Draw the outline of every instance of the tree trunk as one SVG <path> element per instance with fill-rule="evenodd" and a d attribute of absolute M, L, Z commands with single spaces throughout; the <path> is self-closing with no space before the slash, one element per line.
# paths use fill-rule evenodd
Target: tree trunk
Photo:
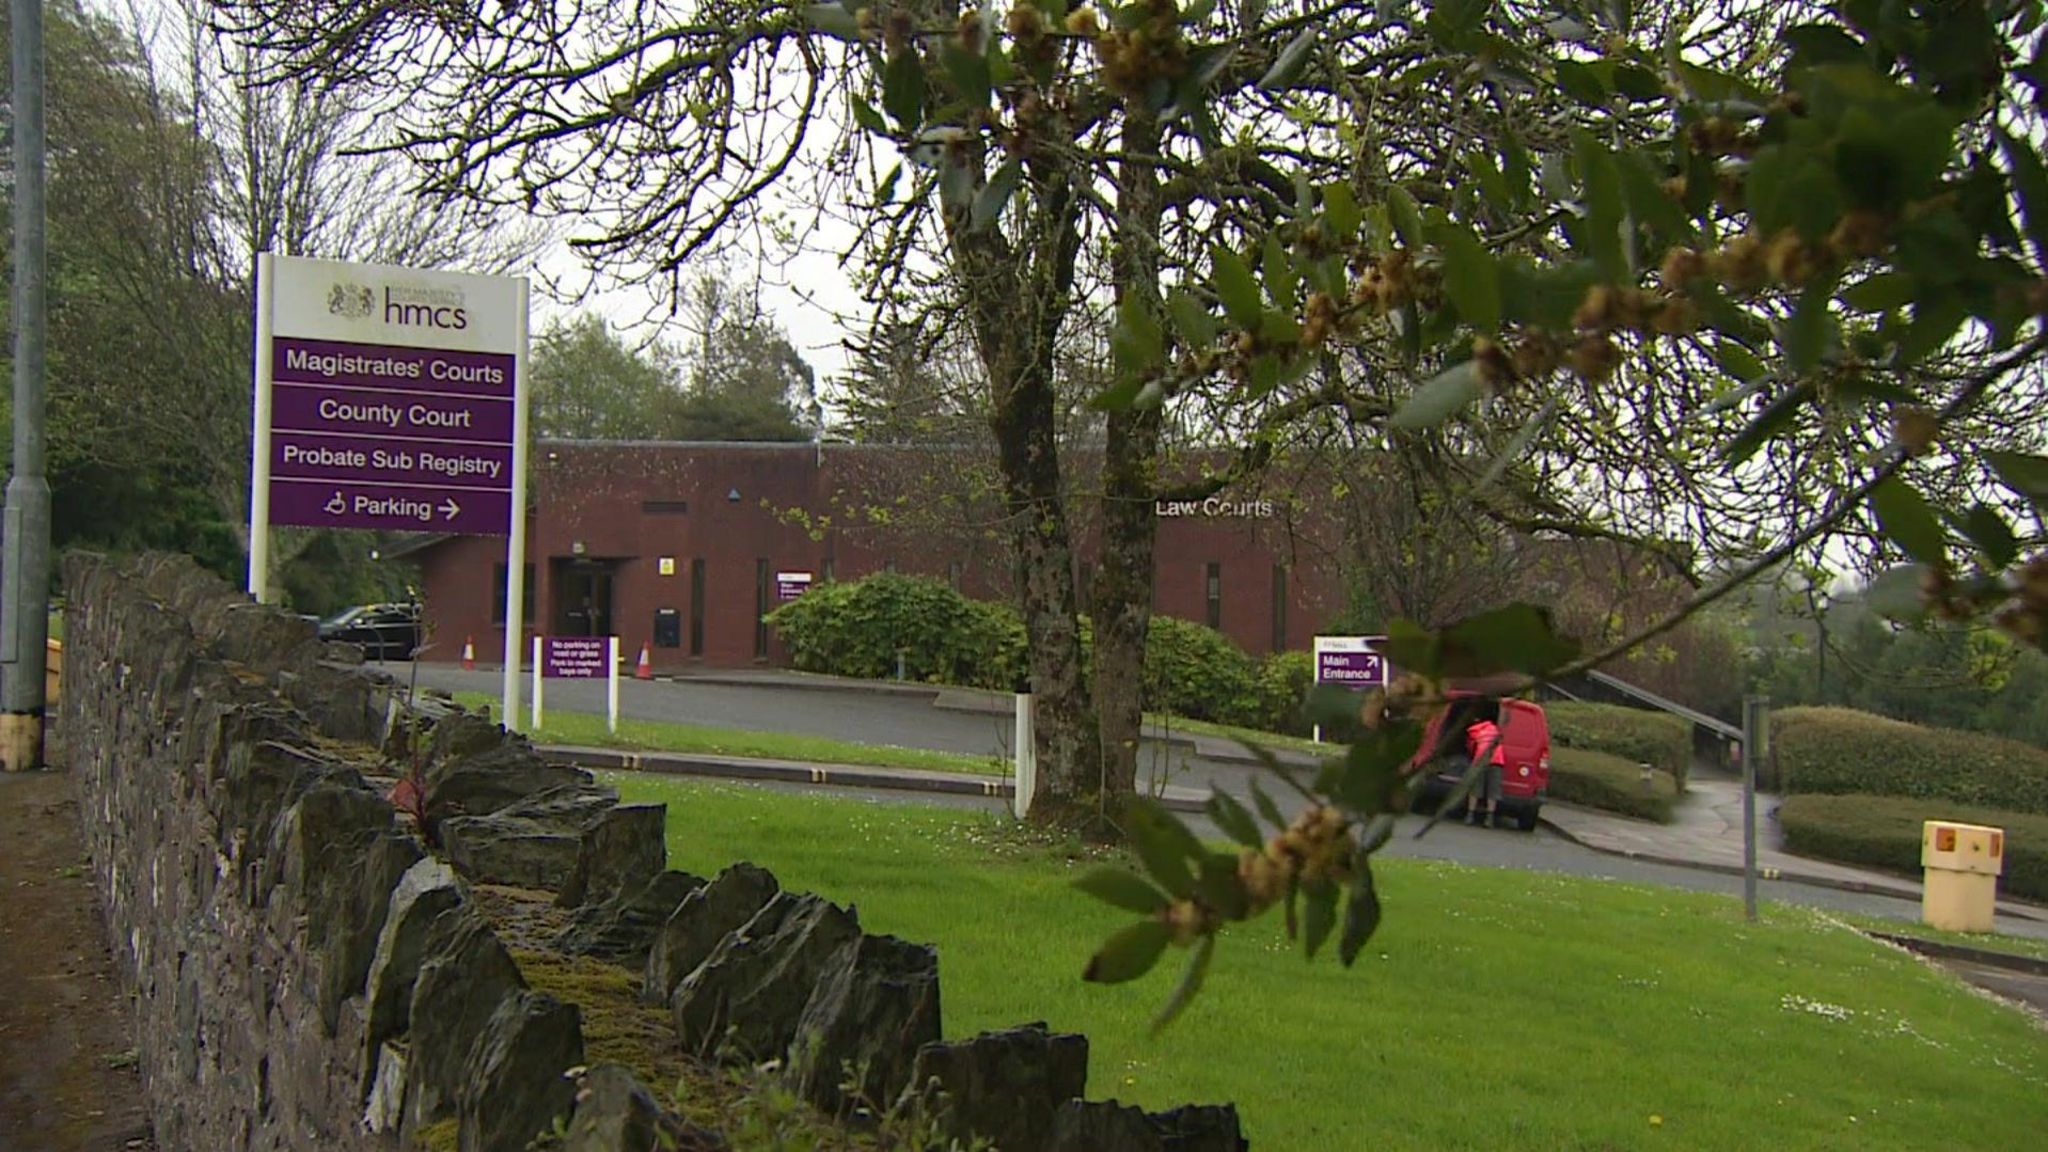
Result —
<path fill-rule="evenodd" d="M 1102 479 L 1101 554 L 1093 585 L 1094 675 L 1104 791 L 1113 798 L 1135 792 L 1137 758 L 1143 723 L 1143 666 L 1153 598 L 1156 527 L 1154 508 L 1163 405 L 1149 405 L 1113 411 L 1108 415 Z M 1129 109 L 1117 178 L 1120 215 L 1112 269 L 1118 303 L 1134 302 L 1156 316 L 1161 314 L 1158 239 L 1162 213 L 1157 171 L 1150 157 L 1158 155 L 1160 131 L 1156 119 L 1135 105 Z"/>

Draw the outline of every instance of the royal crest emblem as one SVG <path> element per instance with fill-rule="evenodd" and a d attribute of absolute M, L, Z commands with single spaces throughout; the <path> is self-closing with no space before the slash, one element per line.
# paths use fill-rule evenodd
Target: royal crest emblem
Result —
<path fill-rule="evenodd" d="M 359 319 L 371 315 L 375 309 L 375 295 L 372 289 L 358 284 L 334 283 L 330 290 L 327 306 L 331 314 L 350 319 Z"/>

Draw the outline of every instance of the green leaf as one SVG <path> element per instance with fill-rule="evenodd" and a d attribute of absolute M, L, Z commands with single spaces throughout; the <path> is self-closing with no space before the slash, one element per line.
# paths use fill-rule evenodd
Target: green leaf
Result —
<path fill-rule="evenodd" d="M 1323 186 L 1322 195 L 1325 215 L 1332 241 L 1339 245 L 1346 245 L 1355 241 L 1363 216 L 1353 190 L 1347 182 L 1336 181 Z"/>
<path fill-rule="evenodd" d="M 1304 906 L 1303 933 L 1305 957 L 1312 959 L 1336 926 L 1336 901 L 1340 889 L 1326 879 L 1303 885 Z"/>
<path fill-rule="evenodd" d="M 1236 799 L 1217 789 L 1213 792 L 1206 806 L 1211 819 L 1226 835 L 1249 848 L 1258 850 L 1264 847 L 1264 838 L 1252 814 Z"/>
<path fill-rule="evenodd" d="M 1874 273 L 1841 290 L 1837 296 L 1848 308 L 1865 313 L 1885 313 L 1904 306 L 1915 300 L 1917 285 L 1911 274 L 1895 270 Z"/>
<path fill-rule="evenodd" d="M 864 98 L 856 94 L 851 97 L 851 106 L 856 123 L 865 130 L 880 135 L 886 136 L 891 134 L 887 124 L 880 113 Z"/>
<path fill-rule="evenodd" d="M 1146 974 L 1154 967 L 1170 940 L 1170 930 L 1163 922 L 1153 919 L 1135 923 L 1115 933 L 1091 959 L 1083 975 L 1085 981 L 1104 984 L 1117 984 L 1136 979 Z"/>
<path fill-rule="evenodd" d="M 1271 91 L 1283 91 L 1292 87 L 1310 61 L 1320 33 L 1316 27 L 1312 26 L 1298 33 L 1281 51 L 1265 74 L 1258 81 L 1259 87 Z"/>
<path fill-rule="evenodd" d="M 1148 374 L 1159 365 L 1164 355 L 1164 333 L 1159 320 L 1137 295 L 1133 294 L 1125 299 L 1118 309 L 1118 322 L 1112 334 L 1113 359 L 1120 372 L 1132 375 Z"/>
<path fill-rule="evenodd" d="M 1181 978 L 1165 1004 L 1151 1022 L 1151 1032 L 1155 1036 L 1174 1021 L 1193 1000 L 1203 986 L 1215 947 L 1215 936 L 1205 935 L 1194 944 L 1191 955 Z"/>
<path fill-rule="evenodd" d="M 1288 820 L 1268 794 L 1262 789 L 1257 780 L 1253 779 L 1248 784 L 1254 803 L 1260 814 L 1267 822 L 1277 830 L 1285 829 L 1289 824 Z"/>
<path fill-rule="evenodd" d="M 1604 105 L 1610 94 L 1609 84 L 1601 69 L 1589 63 L 1567 59 L 1559 59 L 1554 64 L 1557 86 L 1569 97 L 1583 104 L 1595 106 Z"/>
<path fill-rule="evenodd" d="M 1724 373 L 1734 379 L 1747 383 L 1760 379 L 1768 373 L 1764 364 L 1749 350 L 1734 342 L 1717 338 L 1712 353 L 1714 360 Z"/>
<path fill-rule="evenodd" d="M 2001 131 L 1999 135 L 2001 146 L 2010 167 L 2013 193 L 2019 204 L 2027 235 L 2037 262 L 2048 265 L 2048 170 L 2032 147 Z"/>
<path fill-rule="evenodd" d="M 1961 529 L 1983 555 L 1993 569 L 2004 569 L 2017 560 L 2021 543 L 2001 512 L 1981 502 L 1974 505 L 1962 519 Z"/>
<path fill-rule="evenodd" d="M 1550 397 L 1530 418 L 1490 464 L 1478 485 L 1478 489 L 1483 491 L 1497 484 L 1511 466 L 1526 454 L 1558 410 L 1559 405 L 1556 397 Z"/>
<path fill-rule="evenodd" d="M 1840 28 L 1832 25 L 1804 24 L 1786 28 L 1779 37 L 1792 51 L 1791 67 L 1802 68 L 1831 63 L 1863 62 L 1863 46 Z"/>
<path fill-rule="evenodd" d="M 1167 308 L 1182 344 L 1188 348 L 1205 349 L 1214 344 L 1219 336 L 1218 326 L 1205 305 L 1187 289 L 1176 287 L 1167 295 Z"/>
<path fill-rule="evenodd" d="M 1250 332 L 1257 332 L 1264 311 L 1258 285 L 1245 261 L 1234 250 L 1218 244 L 1212 251 L 1212 265 L 1214 286 L 1228 316 L 1235 327 Z"/>
<path fill-rule="evenodd" d="M 1387 207 L 1390 221 L 1403 246 L 1409 249 L 1418 251 L 1425 245 L 1425 235 L 1421 214 L 1412 196 L 1398 184 L 1389 188 L 1387 195 Z"/>
<path fill-rule="evenodd" d="M 998 167 L 975 197 L 972 214 L 972 231 L 985 230 L 999 221 L 1002 213 L 1021 185 L 1023 174 L 1022 162 L 1013 156 Z"/>
<path fill-rule="evenodd" d="M 1984 453 L 1984 458 L 2005 485 L 2026 498 L 2037 508 L 2048 507 L 2048 457 L 2004 451 L 1993 451 Z"/>
<path fill-rule="evenodd" d="M 859 41 L 860 29 L 856 16 L 841 3 L 809 4 L 804 11 L 806 23 L 811 27 L 834 38 L 846 41 Z"/>
<path fill-rule="evenodd" d="M 896 189 L 902 175 L 903 167 L 900 161 L 891 167 L 878 186 L 877 193 L 877 202 L 883 204 L 888 204 L 894 201 Z"/>
<path fill-rule="evenodd" d="M 1885 618 L 1903 622 L 1914 622 L 1925 618 L 1928 609 L 1922 595 L 1930 570 L 1925 564 L 1913 563 L 1891 567 L 1871 580 L 1862 591 L 1862 598 L 1872 611 Z"/>
<path fill-rule="evenodd" d="M 1815 392 L 1812 383 L 1802 381 L 1781 393 L 1768 404 L 1762 413 L 1733 438 L 1721 451 L 1723 462 L 1730 464 L 1740 464 L 1748 460 L 1764 444 L 1793 423 L 1801 409 L 1813 399 Z"/>
<path fill-rule="evenodd" d="M 1102 901 L 1120 909 L 1146 915 L 1155 913 L 1169 905 L 1169 898 L 1141 877 L 1120 868 L 1098 867 L 1072 882 L 1074 887 Z"/>
<path fill-rule="evenodd" d="M 1781 335 L 1781 342 L 1790 368 L 1796 373 L 1802 374 L 1812 369 L 1833 342 L 1836 329 L 1831 307 L 1833 296 L 1833 279 L 1828 277 L 1818 277 L 1804 289 Z"/>
<path fill-rule="evenodd" d="M 903 49 L 891 55 L 885 67 L 883 107 L 904 133 L 912 131 L 921 125 L 925 94 L 925 79 L 919 58 L 914 51 Z"/>
<path fill-rule="evenodd" d="M 1870 503 L 1884 534 L 1915 560 L 1932 565 L 1944 563 L 1946 553 L 1946 537 L 1938 517 L 1922 495 L 1910 483 L 1895 475 L 1882 482 L 1871 492 Z"/>
<path fill-rule="evenodd" d="M 1502 305 L 1499 276 L 1494 258 L 1470 229 L 1458 224 L 1448 224 L 1438 230 L 1439 245 L 1443 254 L 1443 288 L 1462 319 L 1469 325 L 1483 332 L 1492 332 L 1500 326 Z"/>
<path fill-rule="evenodd" d="M 1618 282 L 1629 275 L 1622 234 L 1625 223 L 1625 202 L 1613 156 L 1590 132 L 1574 132 L 1575 153 L 1579 175 L 1585 189 L 1585 217 L 1579 222 L 1578 231 L 1585 252 L 1609 280 Z"/>
<path fill-rule="evenodd" d="M 1400 406 L 1391 419 L 1391 424 L 1399 429 L 1417 430 L 1438 426 L 1464 410 L 1484 394 L 1485 389 L 1475 361 L 1467 360 L 1446 369 L 1414 391 Z"/>
<path fill-rule="evenodd" d="M 1350 967 L 1375 932 L 1381 920 L 1381 906 L 1377 896 L 1375 880 L 1368 860 L 1361 854 L 1358 860 L 1350 897 L 1347 902 L 1343 928 L 1339 943 L 1339 959 L 1343 966 Z"/>
<path fill-rule="evenodd" d="M 1128 810 L 1128 825 L 1133 847 L 1149 874 L 1174 898 L 1186 898 L 1194 890 L 1194 878 L 1187 861 L 1202 855 L 1201 845 L 1175 815 L 1148 797 L 1138 797 L 1131 801 Z"/>
<path fill-rule="evenodd" d="M 1478 677 L 1506 670 L 1539 675 L 1568 662 L 1579 654 L 1580 645 L 1557 634 L 1548 609 L 1537 605 L 1517 603 L 1462 619 L 1442 632 L 1440 656 L 1444 673 L 1452 677 Z"/>
<path fill-rule="evenodd" d="M 971 108 L 981 108 L 988 105 L 992 87 L 992 80 L 987 57 L 983 54 L 968 51 L 959 45 L 957 38 L 947 37 L 941 43 L 939 50 L 940 59 L 962 100 Z"/>
<path fill-rule="evenodd" d="M 1375 815 L 1392 810 L 1404 767 L 1419 746 L 1421 729 L 1413 725 L 1387 725 L 1369 731 L 1351 744 L 1343 760 L 1331 762 L 1333 777 L 1322 790 L 1350 809 L 1368 815 Z"/>
<path fill-rule="evenodd" d="M 1431 36 L 1447 46 L 1457 47 L 1464 38 L 1480 29 L 1485 22 L 1492 6 L 1492 0 L 1437 0 L 1427 18 L 1426 27 Z"/>
<path fill-rule="evenodd" d="M 1264 241 L 1261 254 L 1261 269 L 1264 279 L 1266 292 L 1278 309 L 1285 313 L 1293 313 L 1299 306 L 1298 292 L 1299 278 L 1288 252 L 1275 233 L 1269 232 Z"/>
<path fill-rule="evenodd" d="M 1241 919 L 1249 913 L 1249 896 L 1238 874 L 1238 854 L 1229 852 L 1213 852 L 1203 856 L 1199 863 L 1196 891 L 1200 901 L 1223 918 L 1231 920 Z"/>

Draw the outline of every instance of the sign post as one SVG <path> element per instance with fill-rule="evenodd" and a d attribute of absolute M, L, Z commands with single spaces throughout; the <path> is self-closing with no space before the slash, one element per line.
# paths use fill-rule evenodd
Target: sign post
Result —
<path fill-rule="evenodd" d="M 1757 920 L 1757 845 L 1755 803 L 1756 771 L 1758 762 L 1769 755 L 1769 717 L 1768 696 L 1753 695 L 1745 698 L 1742 713 L 1742 809 L 1743 819 L 1744 897 L 1746 918 L 1751 921 Z"/>
<path fill-rule="evenodd" d="M 528 282 L 524 277 L 493 277 L 262 254 L 257 257 L 257 300 L 248 590 L 260 603 L 269 601 L 269 528 L 274 525 L 508 537 L 502 714 L 508 727 L 516 723 L 525 586 Z"/>
<path fill-rule="evenodd" d="M 1382 636 L 1318 636 L 1313 639 L 1314 669 L 1313 682 L 1317 685 L 1328 683 L 1359 690 L 1387 687 L 1390 677 L 1390 664 L 1377 647 L 1387 639 Z M 1321 742 L 1320 724 L 1313 729 L 1313 740 Z"/>
<path fill-rule="evenodd" d="M 607 679 L 607 729 L 615 734 L 618 722 L 618 699 L 619 639 L 615 636 L 593 637 L 536 637 L 533 642 L 533 699 L 532 724 L 537 731 L 542 725 L 542 700 L 544 679 Z"/>

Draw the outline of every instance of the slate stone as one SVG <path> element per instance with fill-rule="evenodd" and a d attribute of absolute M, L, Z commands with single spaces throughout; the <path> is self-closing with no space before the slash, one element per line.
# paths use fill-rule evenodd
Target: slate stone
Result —
<path fill-rule="evenodd" d="M 374 1087 L 379 1049 L 387 1042 L 404 1034 L 409 1026 L 411 999 L 435 920 L 462 905 L 468 896 L 461 882 L 449 865 L 430 857 L 414 864 L 400 879 L 392 893 L 367 980 L 364 1078 L 366 1091 Z"/>
<path fill-rule="evenodd" d="M 341 1001 L 363 989 L 393 890 L 402 874 L 421 857 L 416 843 L 395 831 L 391 807 L 371 791 L 322 781 L 299 798 L 280 823 L 279 837 L 285 844 L 283 885 L 306 924 L 304 945 L 318 957 L 320 975 L 316 994 L 323 1027 L 333 1036 Z"/>
<path fill-rule="evenodd" d="M 589 784 L 573 784 L 552 787 L 480 816 L 457 816 L 443 820 L 435 827 L 447 859 L 471 882 L 503 884 L 559 892 L 574 872 L 586 833 L 604 819 L 616 803 L 616 792 Z"/>
<path fill-rule="evenodd" d="M 477 718 L 464 715 L 445 718 L 430 736 L 430 761 L 424 774 L 426 818 L 433 824 L 453 817 L 486 815 L 520 804 L 530 804 L 537 798 L 561 789 L 607 792 L 596 788 L 589 773 L 574 767 L 546 763 L 523 741 L 510 738 L 497 728 Z M 478 751 L 453 759 L 441 759 L 438 735 L 451 724 L 492 734 L 491 742 Z"/>
<path fill-rule="evenodd" d="M 707 886 L 687 897 L 666 920 L 650 948 L 641 995 L 650 1003 L 668 1004 L 677 984 L 704 961 L 727 935 L 743 926 L 767 905 L 780 889 L 775 877 L 765 869 L 744 861 L 722 870 Z"/>
<path fill-rule="evenodd" d="M 1045 1152 L 1246 1152 L 1250 1146 L 1243 1136 L 1234 1106 L 1186 1106 L 1151 1115 L 1134 1106 L 1122 1105 L 1114 1101 L 1085 1101 L 1070 1100 L 1059 1109 Z"/>
<path fill-rule="evenodd" d="M 780 1057 L 787 1051 L 810 995 L 836 951 L 860 934 L 854 914 L 812 894 L 793 896 L 781 892 L 742 928 L 727 935 L 704 962 L 678 984 L 670 1002 L 677 1033 L 686 1051 L 748 1062 Z"/>
<path fill-rule="evenodd" d="M 1088 1043 L 1085 1035 L 1052 1033 L 1042 1021 L 1000 1031 L 986 1032 L 962 1041 L 928 1044 L 920 1049 L 913 1064 L 909 1094 L 933 1118 L 946 1136 L 965 1144 L 977 1137 L 998 1142 L 1004 1152 L 1044 1152 L 1061 1105 L 1086 1094 Z"/>
<path fill-rule="evenodd" d="M 408 1068 L 406 1131 L 409 1135 L 430 1124 L 456 1114 L 460 1084 L 471 1055 L 503 1002 L 526 988 L 515 963 L 482 916 L 466 906 L 447 913 L 437 921 L 416 981 L 409 1013 L 411 1055 Z"/>
<path fill-rule="evenodd" d="M 459 1094 L 459 1146 L 462 1152 L 506 1152 L 527 1147 L 534 1137 L 551 1128 L 556 1118 L 567 1116 L 574 1105 L 575 1085 L 566 1073 L 584 1062 L 579 1009 L 547 994 L 520 990 L 502 1000 L 469 1058 Z"/>
<path fill-rule="evenodd" d="M 564 1152 L 640 1152 L 657 1149 L 721 1149 L 725 1144 L 713 1134 L 670 1116 L 630 1070 L 619 1064 L 599 1064 L 587 1070 L 577 1086 L 577 1102 L 564 1147 Z"/>
<path fill-rule="evenodd" d="M 395 1133 L 401 1129 L 407 1070 L 405 1050 L 398 1044 L 387 1042 L 372 1050 L 363 1119 L 364 1129 L 372 1134 Z"/>
<path fill-rule="evenodd" d="M 557 904 L 566 908 L 610 900 L 661 873 L 666 866 L 666 804 L 619 804 L 604 812 L 582 837 L 574 870 L 561 890 Z"/>
<path fill-rule="evenodd" d="M 863 936 L 839 949 L 805 1007 L 789 1050 L 789 1075 L 799 1095 L 827 1114 L 885 1114 L 907 1087 L 917 1051 L 942 1037 L 937 954 L 934 948 L 886 936 Z M 843 1085 L 857 1074 L 858 1089 L 850 1099 Z"/>
<path fill-rule="evenodd" d="M 610 960 L 644 970 L 655 938 L 684 901 L 706 885 L 704 879 L 679 871 L 662 871 L 633 890 L 603 903 L 584 905 L 554 943 L 557 950 L 572 955 L 590 955 Z"/>

